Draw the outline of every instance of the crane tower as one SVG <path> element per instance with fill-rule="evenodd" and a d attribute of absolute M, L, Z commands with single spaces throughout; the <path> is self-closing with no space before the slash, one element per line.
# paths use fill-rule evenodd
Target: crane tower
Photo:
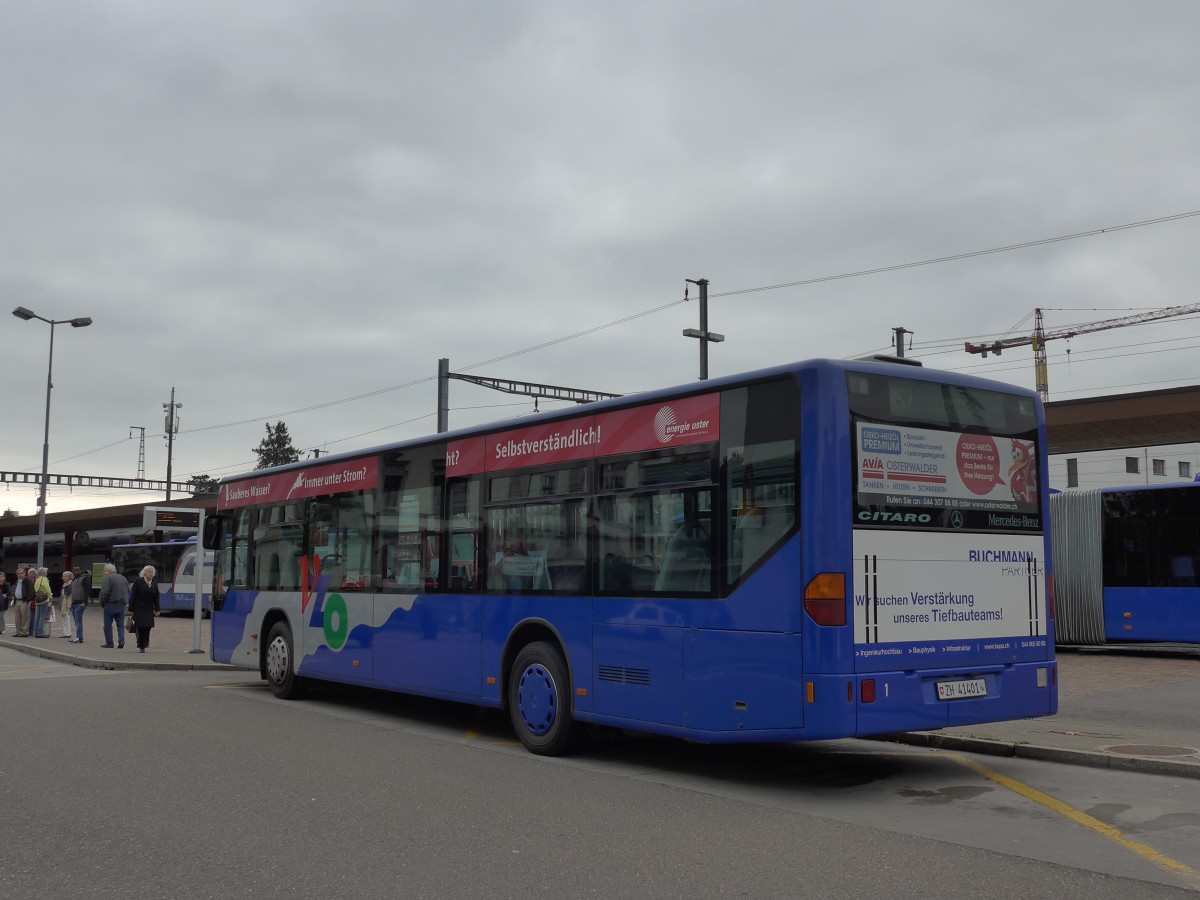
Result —
<path fill-rule="evenodd" d="M 964 351 L 986 357 L 989 352 L 999 355 L 1003 349 L 1028 345 L 1033 346 L 1036 388 L 1043 401 L 1048 400 L 1048 373 L 1045 343 L 1050 340 L 1064 338 L 1196 313 L 1200 313 L 1200 304 L 1191 304 L 1154 310 L 1139 314 L 1094 322 L 1046 332 L 1043 326 L 1043 308 L 1035 308 L 1035 325 L 1033 334 L 1017 337 L 1004 338 L 993 342 L 977 344 L 966 342 Z"/>

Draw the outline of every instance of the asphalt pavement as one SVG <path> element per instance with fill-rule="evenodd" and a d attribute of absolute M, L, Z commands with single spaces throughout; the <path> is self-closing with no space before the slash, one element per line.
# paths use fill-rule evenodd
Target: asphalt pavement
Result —
<path fill-rule="evenodd" d="M 941 749 L 1054 761 L 1078 765 L 1155 773 L 1200 779 L 1200 645 L 1110 645 L 1102 647 L 1058 648 L 1059 713 L 1055 716 L 892 735 L 884 739 Z M 0 636 L 0 646 L 89 668 L 135 670 L 227 670 L 232 667 L 212 662 L 209 656 L 210 621 L 201 620 L 198 640 L 193 617 L 163 614 L 156 622 L 146 654 L 139 653 L 132 638 L 123 649 L 103 649 L 102 612 L 93 604 L 85 613 L 84 644 L 69 643 L 56 622 L 51 638 L 14 638 L 13 611 L 4 614 L 6 633 Z"/>

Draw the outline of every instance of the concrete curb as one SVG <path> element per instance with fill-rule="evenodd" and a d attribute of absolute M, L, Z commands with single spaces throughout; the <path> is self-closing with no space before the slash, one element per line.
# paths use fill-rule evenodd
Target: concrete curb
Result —
<path fill-rule="evenodd" d="M 225 664 L 215 663 L 210 660 L 202 653 L 196 653 L 196 662 L 175 661 L 117 657 L 115 654 L 126 654 L 128 650 L 111 650 L 115 657 L 103 659 L 84 657 L 33 644 L 21 643 L 0 639 L 0 647 L 5 647 L 28 655 L 90 669 L 132 671 L 141 670 L 164 671 L 172 670 L 177 671 L 208 670 L 233 671 L 234 667 Z M 132 652 L 140 657 L 135 648 Z"/>
<path fill-rule="evenodd" d="M 1013 742 L 962 737 L 928 732 L 910 732 L 881 736 L 877 740 L 938 749 L 1004 757 L 1034 759 L 1089 767 L 1200 779 L 1200 761 L 1188 762 L 1182 760 L 1151 757 L 1125 756 L 1106 753 Z"/>

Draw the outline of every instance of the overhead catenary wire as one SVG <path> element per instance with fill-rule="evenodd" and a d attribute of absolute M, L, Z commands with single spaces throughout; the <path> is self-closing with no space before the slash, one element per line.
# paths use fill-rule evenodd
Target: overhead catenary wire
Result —
<path fill-rule="evenodd" d="M 1200 216 L 1200 209 L 1123 224 L 926 259 L 762 286 L 708 294 L 709 300 L 860 277 L 980 257 L 1170 222 Z M 540 350 L 636 320 L 687 303 L 684 298 L 644 310 L 618 319 L 484 360 L 457 367 L 460 371 L 468 371 Z M 318 410 L 432 382 L 436 376 L 429 376 L 400 384 L 288 411 L 190 429 L 180 433 L 194 433 L 256 422 Z"/>
<path fill-rule="evenodd" d="M 765 286 L 708 294 L 710 299 L 802 286 L 939 264 L 1073 240 L 1114 232 L 1200 216 L 1200 210 L 1197 210 L 1130 223 L 1000 246 L 992 248 L 861 270 L 842 274 L 823 276 Z"/>
<path fill-rule="evenodd" d="M 1094 229 L 919 260 L 728 291 L 709 293 L 709 300 L 792 288 L 936 265 L 1025 249 L 1159 224 L 1200 216 L 1200 209 Z M 284 411 L 182 430 L 180 434 L 192 434 L 232 427 L 307 413 L 429 383 L 435 380 L 433 375 L 351 396 Z M 686 303 L 687 299 L 680 299 L 524 348 L 459 367 L 464 372 L 524 355 L 630 322 Z M 421 417 L 351 436 L 329 440 L 325 444 L 338 443 L 397 427 L 428 417 Z M 62 460 L 79 458 L 116 445 L 119 441 Z M 222 471 L 233 466 L 213 466 L 206 471 Z"/>

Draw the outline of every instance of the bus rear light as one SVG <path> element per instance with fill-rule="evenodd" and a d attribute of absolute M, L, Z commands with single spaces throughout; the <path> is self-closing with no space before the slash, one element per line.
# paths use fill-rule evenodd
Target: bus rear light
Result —
<path fill-rule="evenodd" d="M 861 682 L 860 689 L 860 698 L 862 703 L 871 703 L 875 702 L 876 696 L 876 685 L 874 679 L 865 679 Z"/>
<path fill-rule="evenodd" d="M 805 610 L 813 621 L 820 625 L 829 626 L 844 626 L 846 622 L 846 597 L 844 573 L 819 573 L 805 587 L 804 606 Z"/>
<path fill-rule="evenodd" d="M 811 704 L 815 702 L 815 690 L 814 683 L 810 681 L 805 683 L 805 698 L 807 703 Z"/>
<path fill-rule="evenodd" d="M 1050 620 L 1054 620 L 1055 616 L 1054 591 L 1054 577 L 1052 573 L 1047 578 L 1047 615 Z"/>

